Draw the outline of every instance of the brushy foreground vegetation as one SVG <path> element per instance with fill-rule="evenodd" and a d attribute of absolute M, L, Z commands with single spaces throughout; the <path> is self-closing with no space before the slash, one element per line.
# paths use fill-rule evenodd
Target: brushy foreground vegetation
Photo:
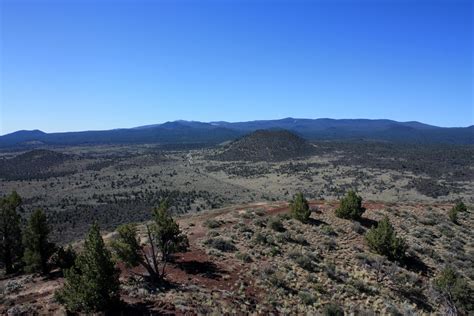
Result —
<path fill-rule="evenodd" d="M 11 313 L 49 313 L 59 310 L 89 312 L 180 313 L 187 310 L 204 313 L 303 313 L 333 315 L 348 313 L 416 314 L 429 313 L 468 315 L 473 309 L 473 265 L 471 228 L 474 223 L 471 209 L 462 203 L 426 208 L 420 206 L 387 205 L 359 202 L 357 194 L 349 192 L 340 202 L 307 201 L 302 194 L 296 194 L 290 203 L 263 204 L 204 212 L 175 220 L 168 211 L 166 203 L 153 210 L 151 223 L 122 225 L 116 232 L 102 237 L 97 223 L 91 227 L 84 244 L 73 245 L 76 250 L 60 248 L 48 241 L 49 227 L 41 210 L 33 213 L 26 226 L 14 221 L 8 222 L 23 242 L 17 253 L 1 257 L 2 266 L 10 265 L 7 276 L 1 283 L 3 311 Z M 1 199 L 1 219 L 14 218 L 21 207 L 21 198 L 14 193 Z M 338 210 L 346 208 L 348 198 L 356 202 L 349 205 L 365 208 L 361 216 L 343 218 L 337 217 Z M 36 296 L 24 296 L 23 290 L 44 285 L 49 290 Z M 451 208 L 457 211 L 457 223 L 450 221 Z M 147 302 L 147 307 L 140 307 L 137 302 Z M 66 278 L 50 278 L 59 274 Z"/>

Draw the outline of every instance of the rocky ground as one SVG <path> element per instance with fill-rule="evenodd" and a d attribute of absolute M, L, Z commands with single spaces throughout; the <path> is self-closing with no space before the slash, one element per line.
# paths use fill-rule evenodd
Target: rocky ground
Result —
<path fill-rule="evenodd" d="M 149 286 L 138 275 L 141 270 L 127 271 L 120 262 L 122 284 L 121 297 L 127 311 L 138 313 L 191 315 L 206 314 L 321 314 L 330 306 L 342 308 L 347 314 L 416 315 L 443 314 L 442 303 L 433 291 L 432 281 L 441 268 L 448 264 L 452 265 L 472 284 L 474 277 L 474 217 L 471 209 L 460 215 L 459 224 L 451 223 L 446 215 L 452 204 L 437 204 L 365 202 L 367 210 L 359 223 L 334 217 L 337 201 L 315 200 L 310 203 L 312 210 L 311 220 L 307 225 L 288 217 L 288 205 L 284 202 L 266 202 L 232 206 L 226 208 L 181 216 L 177 222 L 190 239 L 190 251 L 176 255 L 174 261 L 167 269 L 166 284 L 156 287 Z M 61 287 L 62 276 L 53 273 L 48 279 L 33 275 L 24 275 L 0 281 L 1 301 L 0 314 L 63 314 L 64 310 L 54 302 L 54 291 Z M 402 266 L 370 252 L 364 240 L 364 232 L 384 215 L 388 216 L 399 234 L 408 240 L 410 259 Z M 105 235 L 105 240 L 111 240 L 116 235 L 112 232 Z"/>

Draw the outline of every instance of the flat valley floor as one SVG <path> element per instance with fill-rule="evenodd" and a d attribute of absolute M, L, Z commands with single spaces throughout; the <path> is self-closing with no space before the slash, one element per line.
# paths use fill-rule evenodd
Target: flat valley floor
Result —
<path fill-rule="evenodd" d="M 381 143 L 315 142 L 316 154 L 307 157 L 276 162 L 222 161 L 213 159 L 220 147 L 191 149 L 151 145 L 115 146 L 92 146 L 57 148 L 27 152 L 0 152 L 0 194 L 8 194 L 14 189 L 22 196 L 26 214 L 37 208 L 43 208 L 49 216 L 57 236 L 61 236 L 60 242 L 66 242 L 81 238 L 91 222 L 96 221 L 105 229 L 114 229 L 117 225 L 128 222 L 138 222 L 149 219 L 151 208 L 158 205 L 161 199 L 170 198 L 173 202 L 173 211 L 178 214 L 214 209 L 241 203 L 287 201 L 297 192 L 301 192 L 309 199 L 336 200 L 343 196 L 348 189 L 355 189 L 365 200 L 392 203 L 408 202 L 425 204 L 455 201 L 460 198 L 466 203 L 474 203 L 474 146 L 397 145 Z M 17 170 L 5 165 L 5 161 L 14 162 Z"/>

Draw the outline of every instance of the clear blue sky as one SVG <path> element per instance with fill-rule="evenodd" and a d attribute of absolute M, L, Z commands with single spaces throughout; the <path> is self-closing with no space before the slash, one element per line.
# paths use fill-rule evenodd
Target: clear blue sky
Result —
<path fill-rule="evenodd" d="M 465 126 L 474 124 L 473 75 L 473 1 L 444 0 L 302 1 L 139 1 L 85 0 L 81 1 L 1 0 L 1 62 L 0 135 L 20 129 L 40 129 L 46 132 L 130 127 L 179 119 L 207 121 L 218 120 L 234 121 L 290 117 L 313 118 L 386 118 L 404 121 L 415 120 L 442 126 Z"/>

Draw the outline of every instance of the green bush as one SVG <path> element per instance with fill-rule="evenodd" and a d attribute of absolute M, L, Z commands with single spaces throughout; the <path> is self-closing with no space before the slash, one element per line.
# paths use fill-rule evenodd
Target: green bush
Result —
<path fill-rule="evenodd" d="M 268 219 L 266 218 L 256 218 L 253 222 L 254 225 L 258 227 L 262 227 L 262 228 L 267 226 L 267 223 Z"/>
<path fill-rule="evenodd" d="M 257 232 L 254 237 L 254 242 L 257 244 L 264 245 L 268 244 L 267 239 L 265 234 L 258 232 Z"/>
<path fill-rule="evenodd" d="M 237 252 L 236 254 L 236 258 L 243 261 L 243 262 L 248 263 L 252 262 L 253 261 L 251 256 L 247 253 L 245 253 Z"/>
<path fill-rule="evenodd" d="M 375 295 L 377 292 L 378 291 L 374 288 L 373 288 L 361 280 L 355 279 L 356 280 L 351 280 L 350 283 L 357 291 L 361 293 L 365 293 L 369 295 Z"/>
<path fill-rule="evenodd" d="M 306 305 L 312 305 L 316 302 L 316 298 L 313 295 L 306 291 L 300 291 L 298 295 L 302 302 Z"/>
<path fill-rule="evenodd" d="M 298 234 L 291 240 L 292 242 L 300 245 L 305 246 L 309 245 L 308 241 L 306 239 L 303 234 Z"/>
<path fill-rule="evenodd" d="M 276 241 L 283 244 L 286 243 L 293 241 L 293 240 L 290 233 L 287 231 L 284 232 L 279 234 L 278 233 L 275 237 Z"/>
<path fill-rule="evenodd" d="M 338 305 L 334 303 L 329 303 L 324 306 L 323 315 L 328 316 L 344 316 L 344 312 L 342 308 Z"/>
<path fill-rule="evenodd" d="M 287 282 L 285 278 L 285 274 L 280 271 L 276 271 L 268 276 L 268 280 L 272 286 L 276 287 L 277 288 L 285 289 L 288 287 Z"/>
<path fill-rule="evenodd" d="M 474 296 L 474 289 L 469 284 L 466 279 L 456 272 L 453 268 L 448 266 L 442 270 L 434 281 L 435 288 L 444 298 L 448 309 L 452 312 L 458 310 L 466 313 L 470 311 L 474 310 L 474 300 L 472 299 Z"/>
<path fill-rule="evenodd" d="M 325 224 L 321 226 L 320 225 L 320 229 L 322 233 L 328 236 L 337 236 L 337 233 L 335 232 L 333 227 L 329 225 Z"/>
<path fill-rule="evenodd" d="M 211 229 L 219 228 L 219 227 L 223 225 L 223 222 L 218 220 L 213 219 L 209 219 L 204 222 L 204 224 L 205 226 Z"/>
<path fill-rule="evenodd" d="M 312 272 L 315 270 L 315 267 L 311 259 L 307 256 L 303 254 L 298 254 L 294 260 L 297 265 L 303 269 L 307 271 Z"/>
<path fill-rule="evenodd" d="M 285 230 L 285 228 L 283 224 L 280 219 L 276 217 L 272 217 L 268 222 L 268 226 L 273 230 L 277 232 L 284 232 Z"/>
<path fill-rule="evenodd" d="M 386 256 L 390 260 L 394 260 L 401 261 L 405 258 L 405 254 L 407 247 L 405 240 L 401 238 L 397 237 L 396 233 L 387 216 L 386 216 L 378 223 L 377 227 L 373 227 L 366 233 L 365 238 L 367 242 L 370 249 L 374 252 L 378 254 Z"/>
<path fill-rule="evenodd" d="M 457 202 L 448 212 L 448 216 L 450 220 L 454 223 L 458 223 L 458 214 L 461 212 L 466 212 L 467 210 L 467 209 L 466 205 L 462 202 Z"/>
<path fill-rule="evenodd" d="M 297 193 L 294 197 L 292 201 L 290 202 L 291 216 L 296 219 L 302 222 L 303 223 L 307 223 L 309 220 L 311 213 L 308 202 L 307 201 L 304 197 L 302 193 Z"/>
<path fill-rule="evenodd" d="M 448 212 L 448 216 L 451 221 L 451 222 L 456 223 L 458 223 L 458 210 L 455 207 L 451 208 Z"/>
<path fill-rule="evenodd" d="M 218 250 L 225 252 L 231 252 L 236 251 L 236 248 L 232 241 L 218 237 L 219 238 L 212 238 L 205 241 L 205 245 L 209 246 Z"/>
<path fill-rule="evenodd" d="M 339 280 L 339 274 L 336 268 L 336 265 L 332 262 L 328 262 L 324 267 L 324 269 L 328 277 L 333 280 Z"/>
<path fill-rule="evenodd" d="M 345 219 L 352 219 L 356 220 L 360 219 L 365 210 L 362 206 L 362 198 L 355 193 L 355 192 L 351 190 L 346 195 L 340 202 L 340 206 L 336 209 L 335 213 L 337 217 Z"/>
<path fill-rule="evenodd" d="M 274 257 L 281 254 L 281 249 L 276 246 L 272 246 L 269 252 L 269 255 L 272 257 Z"/>
<path fill-rule="evenodd" d="M 208 230 L 207 236 L 210 237 L 216 237 L 220 235 L 220 233 L 218 231 L 214 230 L 210 230 L 209 232 Z"/>
<path fill-rule="evenodd" d="M 467 210 L 467 208 L 465 204 L 461 201 L 460 201 L 458 202 L 457 202 L 455 206 L 453 208 L 457 210 L 459 212 L 466 212 Z"/>

